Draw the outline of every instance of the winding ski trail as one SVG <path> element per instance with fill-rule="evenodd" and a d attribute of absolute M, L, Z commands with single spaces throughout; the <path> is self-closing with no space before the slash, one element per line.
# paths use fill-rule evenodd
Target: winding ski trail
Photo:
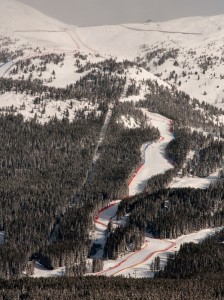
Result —
<path fill-rule="evenodd" d="M 171 163 L 165 158 L 165 149 L 167 145 L 173 138 L 173 134 L 171 131 L 171 123 L 172 121 L 158 114 L 152 113 L 143 108 L 143 111 L 147 118 L 149 123 L 155 127 L 159 130 L 161 136 L 159 140 L 150 144 L 148 143 L 143 146 L 143 159 L 142 163 L 134 175 L 129 183 L 129 196 L 133 196 L 140 193 L 144 191 L 149 178 L 159 174 L 163 173 L 167 170 L 173 167 Z"/>
<path fill-rule="evenodd" d="M 142 150 L 142 163 L 132 177 L 129 183 L 129 195 L 132 196 L 143 192 L 149 178 L 157 174 L 160 174 L 173 167 L 167 160 L 165 157 L 165 149 L 167 145 L 173 138 L 173 134 L 171 130 L 172 121 L 158 114 L 152 113 L 143 108 L 143 111 L 146 116 L 149 123 L 153 126 L 159 129 L 161 136 L 159 140 L 155 142 L 143 145 Z M 125 271 L 130 270 L 151 260 L 156 254 L 165 252 L 174 247 L 175 247 L 175 243 L 170 241 L 154 239 L 152 238 L 146 237 L 145 242 L 141 249 L 119 258 L 115 261 L 110 260 L 105 262 L 104 270 L 95 274 L 98 275 L 115 276 Z M 101 244 L 102 248 L 98 251 L 94 257 L 99 259 L 103 257 L 103 249 L 106 241 L 105 232 L 107 226 L 110 221 L 114 222 L 114 218 L 120 201 L 114 201 L 107 206 L 101 209 L 98 213 L 95 219 L 95 223 L 96 229 L 94 235 L 95 243 Z"/>

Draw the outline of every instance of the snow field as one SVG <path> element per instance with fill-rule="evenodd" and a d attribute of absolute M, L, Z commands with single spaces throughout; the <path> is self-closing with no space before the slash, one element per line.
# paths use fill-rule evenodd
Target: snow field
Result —
<path fill-rule="evenodd" d="M 40 104 L 33 104 L 34 97 L 28 95 L 22 94 L 18 94 L 10 92 L 0 95 L 0 108 L 3 112 L 6 112 L 8 108 L 12 107 L 16 109 L 18 113 L 22 114 L 26 120 L 32 119 L 36 116 L 39 122 L 43 124 L 49 121 L 56 116 L 58 119 L 62 119 L 68 112 L 68 117 L 71 122 L 76 117 L 76 113 L 81 110 L 81 111 L 85 110 L 86 115 L 96 109 L 96 113 L 100 113 L 100 111 L 97 111 L 98 106 L 90 103 L 86 101 L 80 101 L 73 99 L 62 101 L 61 100 L 55 101 L 51 100 L 45 101 Z"/>
<path fill-rule="evenodd" d="M 35 278 L 46 277 L 56 277 L 65 275 L 65 267 L 57 268 L 59 269 L 49 270 L 45 269 L 44 267 L 37 262 L 36 263 L 34 270 L 34 274 L 31 276 Z"/>
<path fill-rule="evenodd" d="M 208 188 L 212 182 L 215 182 L 219 178 L 218 173 L 218 171 L 214 172 L 216 173 L 211 174 L 207 177 L 203 178 L 195 177 L 185 177 L 187 176 L 181 177 L 175 177 L 171 183 L 169 187 L 172 188 L 182 188 L 187 187 L 203 189 Z"/>

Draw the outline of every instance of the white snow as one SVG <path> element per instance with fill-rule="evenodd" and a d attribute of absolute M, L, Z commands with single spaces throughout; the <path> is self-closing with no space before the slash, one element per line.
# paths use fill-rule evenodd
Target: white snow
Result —
<path fill-rule="evenodd" d="M 167 258 L 169 254 L 172 254 L 179 250 L 181 245 L 192 242 L 197 244 L 209 236 L 214 234 L 222 229 L 224 227 L 220 228 L 204 229 L 194 233 L 186 235 L 180 236 L 179 238 L 171 240 L 163 240 L 147 238 L 149 247 L 147 253 L 150 257 L 148 260 L 141 263 L 147 256 L 142 253 L 138 259 L 140 260 L 140 264 L 136 265 L 126 269 L 119 271 L 115 275 L 122 275 L 126 277 L 134 277 L 138 278 L 147 277 L 154 277 L 154 272 L 150 271 L 150 264 L 152 263 L 156 256 L 160 256 L 160 265 L 162 270 L 167 262 Z M 163 252 L 164 246 L 171 248 Z M 152 257 L 149 253 L 153 253 Z"/>
<path fill-rule="evenodd" d="M 151 125 L 159 129 L 161 137 L 160 140 L 153 143 L 149 145 L 145 150 L 144 164 L 140 170 L 130 183 L 129 188 L 129 196 L 135 195 L 141 193 L 144 189 L 147 183 L 149 178 L 158 174 L 163 173 L 167 170 L 173 167 L 167 160 L 164 156 L 164 152 L 167 145 L 174 137 L 170 131 L 170 120 L 158 114 L 152 113 L 144 109 L 143 111 L 147 117 Z"/>
<path fill-rule="evenodd" d="M 19 39 L 12 47 L 21 49 L 22 45 L 29 44 L 32 49 L 37 46 L 41 48 L 45 47 L 46 51 L 83 51 L 88 54 L 97 55 L 101 58 L 112 57 L 116 57 L 120 61 L 127 59 L 133 60 L 137 58 L 141 62 L 145 61 L 147 69 L 151 72 L 152 80 L 156 79 L 159 82 L 174 84 L 177 88 L 186 92 L 202 101 L 206 101 L 219 107 L 223 107 L 224 95 L 221 76 L 223 76 L 223 51 L 224 15 L 209 17 L 197 17 L 185 18 L 157 23 L 153 22 L 147 23 L 135 24 L 110 25 L 87 27 L 77 27 L 68 25 L 53 19 L 27 6 L 12 0 L 0 0 L 0 11 L 4 12 L 1 17 L 0 24 L 0 33 Z M 175 58 L 168 58 L 163 64 L 157 65 L 158 57 L 155 57 L 150 63 L 144 59 L 146 54 L 159 49 L 166 52 L 171 49 L 179 49 L 177 57 L 178 65 L 174 65 Z M 204 74 L 198 63 L 204 56 L 213 58 L 218 57 Z M 65 81 L 66 75 L 62 75 L 62 83 L 60 81 L 60 75 L 59 73 L 55 84 L 60 85 Z M 178 76 L 177 81 L 168 77 L 173 69 Z M 146 77 L 147 72 L 143 67 L 136 78 L 140 76 Z M 67 80 L 69 81 L 70 68 L 69 66 L 67 76 Z M 182 74 L 183 71 L 187 74 L 184 78 Z"/>
<path fill-rule="evenodd" d="M 82 73 L 77 73 L 77 69 L 74 65 L 76 58 L 74 58 L 74 53 L 65 53 L 65 58 L 62 63 L 56 64 L 51 63 L 46 65 L 47 70 L 41 72 L 41 77 L 39 76 L 41 71 L 32 71 L 32 79 L 39 79 L 43 80 L 43 84 L 48 86 L 52 86 L 62 88 L 66 87 L 67 85 L 76 83 L 82 77 L 86 76 L 90 71 L 86 71 Z M 25 81 L 30 76 L 30 72 L 25 73 L 19 72 L 18 74 L 14 75 L 7 72 L 5 76 L 15 79 L 19 79 L 23 74 Z M 34 64 L 35 66 L 40 67 L 41 60 L 36 58 L 37 54 L 34 54 L 34 59 L 31 58 L 31 63 L 30 65 Z M 9 67 L 14 65 L 15 61 L 8 63 Z M 3 74 L 5 67 L 2 67 L 0 70 Z M 55 76 L 52 75 L 53 70 L 55 72 Z M 20 60 L 27 60 L 24 58 Z M 44 55 L 44 53 L 39 56 Z M 0 75 L 1 77 L 1 72 Z"/>
<path fill-rule="evenodd" d="M 115 276 L 122 275 L 126 277 L 134 277 L 138 278 L 147 277 L 154 277 L 154 272 L 150 271 L 150 265 L 157 255 L 161 258 L 161 268 L 165 268 L 164 267 L 166 263 L 168 254 L 174 253 L 174 252 L 179 250 L 181 244 L 192 242 L 197 243 L 201 241 L 207 237 L 222 229 L 223 228 L 208 228 L 210 229 L 205 229 L 186 235 L 181 236 L 176 239 L 171 240 L 167 239 L 156 239 L 148 236 L 145 238 L 145 242 L 141 249 L 135 252 L 130 252 L 124 255 L 122 255 L 116 260 L 105 260 L 104 263 L 103 271 L 93 274 L 89 273 L 86 275 L 98 275 Z M 99 214 L 95 224 L 96 224 L 96 229 L 92 236 L 94 242 L 102 245 L 102 249 L 98 251 L 94 258 L 102 258 L 103 252 L 103 247 L 106 241 L 105 229 L 110 220 L 116 215 L 117 207 L 120 201 L 114 201 L 109 208 L 104 210 Z"/>
<path fill-rule="evenodd" d="M 187 187 L 204 189 L 209 187 L 212 182 L 217 181 L 218 177 L 219 179 L 218 173 L 220 172 L 216 171 L 215 173 L 211 174 L 207 177 L 203 178 L 195 177 L 186 177 L 188 176 L 180 177 L 175 177 L 171 183 L 169 187 L 174 188 L 182 188 Z"/>
<path fill-rule="evenodd" d="M 34 270 L 34 274 L 31 276 L 35 278 L 44 277 L 54 277 L 61 276 L 65 275 L 65 267 L 61 267 L 53 270 L 49 270 L 45 268 L 40 264 L 37 262 L 36 262 Z"/>
<path fill-rule="evenodd" d="M 140 128 L 141 126 L 140 122 L 139 122 L 132 116 L 124 116 L 122 115 L 120 120 L 117 122 L 123 125 L 124 127 L 129 129 L 132 128 Z"/>
<path fill-rule="evenodd" d="M 39 122 L 43 124 L 49 121 L 56 116 L 59 120 L 66 116 L 68 111 L 68 117 L 71 122 L 76 117 L 76 113 L 81 110 L 81 111 L 85 111 L 86 115 L 94 110 L 99 113 L 97 110 L 98 106 L 92 104 L 87 101 L 79 101 L 75 99 L 71 99 L 63 101 L 61 100 L 46 100 L 37 105 L 33 103 L 35 97 L 32 97 L 28 95 L 10 92 L 4 94 L 0 94 L 0 108 L 3 113 L 7 112 L 10 107 L 12 107 L 19 113 L 23 115 L 26 120 L 32 119 L 36 116 Z"/>
<path fill-rule="evenodd" d="M 117 211 L 118 205 L 120 201 L 118 200 L 119 201 L 114 201 L 111 203 L 110 204 L 108 209 L 102 211 L 98 216 L 98 217 L 95 222 L 95 229 L 91 236 L 91 240 L 92 239 L 94 243 L 102 245 L 102 249 L 98 250 L 96 254 L 92 257 L 95 258 L 102 258 L 103 256 L 103 248 L 105 244 L 106 240 L 106 238 L 105 231 L 109 222 L 111 218 L 115 216 Z"/>
<path fill-rule="evenodd" d="M 151 239 L 146 237 L 145 242 L 141 249 L 136 251 L 137 252 L 130 252 L 130 253 L 119 258 L 115 261 L 114 260 L 110 260 L 104 261 L 104 270 L 98 274 L 96 272 L 96 275 L 101 275 L 112 276 L 124 274 L 127 272 L 127 275 L 132 274 L 135 269 L 136 268 L 140 265 L 148 261 L 151 257 L 157 253 L 165 250 L 171 247 L 172 246 L 172 242 L 167 242 L 166 240 L 162 240 L 158 243 L 156 239 Z"/>
<path fill-rule="evenodd" d="M 174 240 L 163 240 L 146 237 L 145 242 L 141 249 L 135 252 L 131 252 L 125 255 L 121 256 L 116 260 L 108 260 L 104 261 L 104 270 L 94 275 L 116 276 L 121 275 L 128 277 L 134 277 L 138 278 L 147 277 L 153 277 L 154 273 L 150 269 L 150 265 L 157 255 L 161 257 L 161 268 L 166 264 L 168 254 L 179 250 L 180 245 L 187 242 L 199 242 L 199 241 L 220 229 L 221 228 L 214 228 L 212 229 L 207 229 L 187 235 L 182 236 Z M 172 166 L 164 157 L 164 150 L 168 142 L 174 138 L 170 130 L 170 120 L 160 115 L 148 112 L 145 109 L 144 112 L 150 120 L 152 125 L 158 127 L 162 138 L 153 144 L 143 145 L 142 149 L 145 154 L 145 163 L 134 178 L 129 186 L 129 194 L 132 195 L 142 192 L 147 181 L 150 177 L 163 172 L 166 170 L 171 168 Z M 102 245 L 102 249 L 97 252 L 94 258 L 100 258 L 103 254 L 103 248 L 106 240 L 105 229 L 111 218 L 115 227 L 116 223 L 113 218 L 116 213 L 118 202 L 116 204 L 100 213 L 96 223 L 96 229 L 94 235 L 95 242 Z M 210 185 L 211 182 L 217 179 L 217 172 L 206 178 L 176 178 L 171 185 L 171 187 L 182 187 L 187 186 L 200 188 L 204 188 Z M 191 152 L 188 157 L 194 154 Z"/>

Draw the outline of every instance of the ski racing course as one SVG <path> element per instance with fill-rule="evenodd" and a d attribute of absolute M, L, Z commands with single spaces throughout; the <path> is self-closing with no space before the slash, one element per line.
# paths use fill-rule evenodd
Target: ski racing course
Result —
<path fill-rule="evenodd" d="M 172 121 L 158 114 L 152 113 L 144 109 L 143 111 L 151 125 L 158 128 L 161 136 L 159 140 L 150 144 L 150 143 L 143 145 L 142 150 L 142 163 L 141 165 L 134 174 L 129 184 L 129 196 L 133 196 L 142 192 L 143 192 L 147 183 L 148 179 L 156 175 L 163 173 L 167 170 L 172 168 L 173 166 L 169 163 L 165 157 L 165 149 L 168 143 L 173 139 L 173 135 L 171 129 Z"/>
<path fill-rule="evenodd" d="M 164 239 L 158 239 L 148 236 L 145 237 L 145 241 L 141 248 L 134 252 L 130 252 L 125 255 L 120 255 L 117 260 L 105 260 L 103 270 L 97 273 L 88 275 L 98 275 L 113 276 L 122 275 L 126 277 L 142 278 L 143 277 L 154 277 L 154 272 L 150 269 L 150 265 L 154 260 L 156 256 L 160 256 L 160 265 L 162 269 L 166 264 L 168 255 L 179 250 L 181 245 L 188 242 L 198 243 L 210 235 L 221 229 L 222 228 L 213 228 L 209 229 L 206 229 L 186 235 L 180 236 L 176 240 Z M 172 132 L 172 121 L 160 115 L 143 110 L 150 124 L 158 128 L 160 132 L 161 136 L 158 141 L 148 144 L 143 145 L 142 150 L 142 162 L 141 164 L 132 177 L 129 183 L 129 195 L 131 196 L 136 195 L 144 191 L 146 185 L 149 178 L 157 174 L 163 173 L 172 167 L 165 157 L 165 149 L 168 143 L 174 138 Z M 109 222 L 113 222 L 114 226 L 124 224 L 126 220 L 126 217 L 118 221 L 116 219 L 116 213 L 120 200 L 111 202 L 107 207 L 102 208 L 98 213 L 95 219 L 95 231 L 92 237 L 95 243 L 101 245 L 100 250 L 92 257 L 94 258 L 103 259 L 103 251 L 106 240 L 105 231 Z"/>
<path fill-rule="evenodd" d="M 165 149 L 168 143 L 174 138 L 171 129 L 172 121 L 160 115 L 143 110 L 150 125 L 158 128 L 161 136 L 159 140 L 155 142 L 146 144 L 142 146 L 142 162 L 134 174 L 129 182 L 129 196 L 133 196 L 143 192 L 147 183 L 148 179 L 155 175 L 162 173 L 173 167 L 164 157 Z M 132 270 L 141 265 L 149 263 L 158 253 L 165 252 L 176 246 L 175 242 L 166 240 L 162 240 L 146 237 L 145 242 L 141 249 L 119 258 L 115 261 L 111 260 L 104 261 L 104 270 L 95 274 L 96 275 L 102 275 L 111 276 L 125 274 L 131 277 Z M 95 223 L 96 229 L 93 236 L 94 242 L 101 245 L 101 249 L 95 254 L 94 258 L 103 258 L 103 250 L 106 240 L 105 231 L 109 222 L 111 221 L 116 225 L 115 216 L 120 200 L 111 202 L 108 206 L 101 209 L 95 219 Z"/>

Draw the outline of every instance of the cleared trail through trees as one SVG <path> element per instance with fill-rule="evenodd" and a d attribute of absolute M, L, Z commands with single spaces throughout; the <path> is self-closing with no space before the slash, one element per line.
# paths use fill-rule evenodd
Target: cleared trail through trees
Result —
<path fill-rule="evenodd" d="M 111 119 L 114 106 L 113 102 L 108 105 L 108 109 L 103 126 L 102 126 L 98 142 L 96 147 L 95 150 L 92 162 L 92 166 L 90 168 L 88 172 L 87 177 L 84 183 L 84 185 L 87 181 L 91 182 L 92 177 L 94 173 L 94 168 L 100 156 L 100 149 L 106 137 L 107 130 Z"/>
<path fill-rule="evenodd" d="M 176 246 L 176 243 L 163 240 L 160 240 L 161 244 L 162 245 L 158 245 L 160 248 L 163 244 L 165 247 L 165 248 L 157 250 L 156 250 L 152 252 L 153 247 L 150 239 L 146 239 L 145 243 L 147 243 L 141 248 L 143 249 L 138 250 L 137 253 L 135 251 L 136 256 L 136 260 L 133 256 L 132 259 L 132 264 L 129 266 L 125 267 L 123 263 L 123 265 L 121 269 L 116 269 L 116 271 L 110 275 L 108 276 L 113 276 L 122 274 L 122 272 L 135 268 L 145 263 L 157 255 L 157 254 L 168 251 L 172 248 Z M 167 243 L 168 246 L 165 246 L 164 243 Z"/>
<path fill-rule="evenodd" d="M 132 252 L 117 259 L 116 261 L 114 260 L 105 261 L 105 268 L 104 270 L 94 274 L 95 275 L 99 275 L 114 276 L 131 269 L 146 263 L 150 260 L 154 258 L 157 254 L 165 252 L 176 246 L 175 242 L 170 241 L 151 238 L 146 237 L 144 245 L 138 251 Z M 103 249 L 106 241 L 105 234 L 105 230 L 109 222 L 112 221 L 116 213 L 118 205 L 120 201 L 114 201 L 109 205 L 101 209 L 98 213 L 95 219 L 96 228 L 95 235 L 95 243 L 101 244 Z M 103 254 L 103 250 L 99 250 L 93 258 L 102 258 Z"/>
<path fill-rule="evenodd" d="M 173 167 L 165 158 L 165 146 L 173 139 L 173 135 L 171 131 L 171 127 L 172 121 L 158 114 L 153 113 L 143 110 L 150 124 L 158 128 L 161 134 L 160 138 L 157 142 L 145 144 L 142 149 L 143 160 L 144 160 L 135 173 L 129 183 L 129 191 L 130 195 L 135 195 L 143 191 L 149 178 L 157 174 L 162 173 Z M 142 248 L 135 252 L 125 255 L 123 258 L 121 257 L 115 261 L 105 261 L 105 269 L 102 271 L 95 274 L 96 275 L 101 275 L 114 276 L 148 262 L 152 258 L 159 253 L 165 252 L 174 247 L 175 243 L 169 241 L 150 238 L 146 238 L 145 243 Z M 103 249 L 106 241 L 105 232 L 107 226 L 110 221 L 116 224 L 113 219 L 116 214 L 118 205 L 120 201 L 114 201 L 108 206 L 99 211 L 95 219 L 96 230 L 94 234 L 95 242 L 101 244 L 103 248 L 93 257 L 98 259 L 103 257 Z"/>
<path fill-rule="evenodd" d="M 149 179 L 150 178 L 156 175 L 163 173 L 167 170 L 173 168 L 173 167 L 168 161 L 165 157 L 164 152 L 165 154 L 165 149 L 168 143 L 173 139 L 173 135 L 170 129 L 171 124 L 171 120 L 168 119 L 158 114 L 153 113 L 149 112 L 144 108 L 143 111 L 151 125 L 158 128 L 161 135 L 160 140 L 150 144 L 145 144 L 143 147 L 143 161 L 139 168 L 134 174 L 129 184 L 129 196 L 133 196 L 140 193 L 144 191 L 146 185 Z"/>

